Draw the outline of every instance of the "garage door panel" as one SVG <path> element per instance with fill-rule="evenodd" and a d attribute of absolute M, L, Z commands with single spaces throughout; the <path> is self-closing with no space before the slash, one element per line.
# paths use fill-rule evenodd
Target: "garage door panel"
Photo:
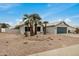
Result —
<path fill-rule="evenodd" d="M 57 33 L 59 34 L 63 33 L 67 33 L 67 27 L 57 27 Z"/>

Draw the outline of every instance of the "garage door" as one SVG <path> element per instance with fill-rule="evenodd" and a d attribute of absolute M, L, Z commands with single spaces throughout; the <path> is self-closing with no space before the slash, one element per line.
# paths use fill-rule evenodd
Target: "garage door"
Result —
<path fill-rule="evenodd" d="M 57 27 L 57 34 L 67 33 L 67 27 Z"/>

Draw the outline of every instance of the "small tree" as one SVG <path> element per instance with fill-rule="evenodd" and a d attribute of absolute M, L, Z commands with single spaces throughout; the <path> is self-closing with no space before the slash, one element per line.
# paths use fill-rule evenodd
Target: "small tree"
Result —
<path fill-rule="evenodd" d="M 1 28 L 7 28 L 11 25 L 3 23 L 2 23 L 1 26 Z"/>
<path fill-rule="evenodd" d="M 75 32 L 78 34 L 79 32 L 79 28 L 76 28 Z"/>
<path fill-rule="evenodd" d="M 48 21 L 46 21 L 42 22 L 46 25 L 43 27 L 43 31 L 45 35 L 47 31 L 47 29 L 46 31 Z"/>

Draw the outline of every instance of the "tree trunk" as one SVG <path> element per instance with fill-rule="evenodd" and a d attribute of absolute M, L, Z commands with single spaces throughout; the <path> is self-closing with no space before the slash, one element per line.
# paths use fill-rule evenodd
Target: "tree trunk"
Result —
<path fill-rule="evenodd" d="M 33 26 L 30 22 L 30 36 L 33 36 Z"/>
<path fill-rule="evenodd" d="M 26 38 L 28 35 L 27 33 L 28 29 L 29 28 L 25 28 L 25 33 L 24 34 Z"/>
<path fill-rule="evenodd" d="M 35 35 L 37 35 L 37 24 L 35 22 Z"/>
<path fill-rule="evenodd" d="M 46 23 L 44 28 L 43 26 L 44 35 L 46 35 Z"/>
<path fill-rule="evenodd" d="M 45 27 L 43 27 L 43 33 L 45 36 Z"/>

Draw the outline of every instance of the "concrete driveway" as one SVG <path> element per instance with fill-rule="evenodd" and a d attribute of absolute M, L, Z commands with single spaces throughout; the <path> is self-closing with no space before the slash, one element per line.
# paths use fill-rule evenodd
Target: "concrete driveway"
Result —
<path fill-rule="evenodd" d="M 70 47 L 61 48 L 57 49 L 44 52 L 31 55 L 34 56 L 79 56 L 79 43 L 78 45 L 68 46 Z"/>

